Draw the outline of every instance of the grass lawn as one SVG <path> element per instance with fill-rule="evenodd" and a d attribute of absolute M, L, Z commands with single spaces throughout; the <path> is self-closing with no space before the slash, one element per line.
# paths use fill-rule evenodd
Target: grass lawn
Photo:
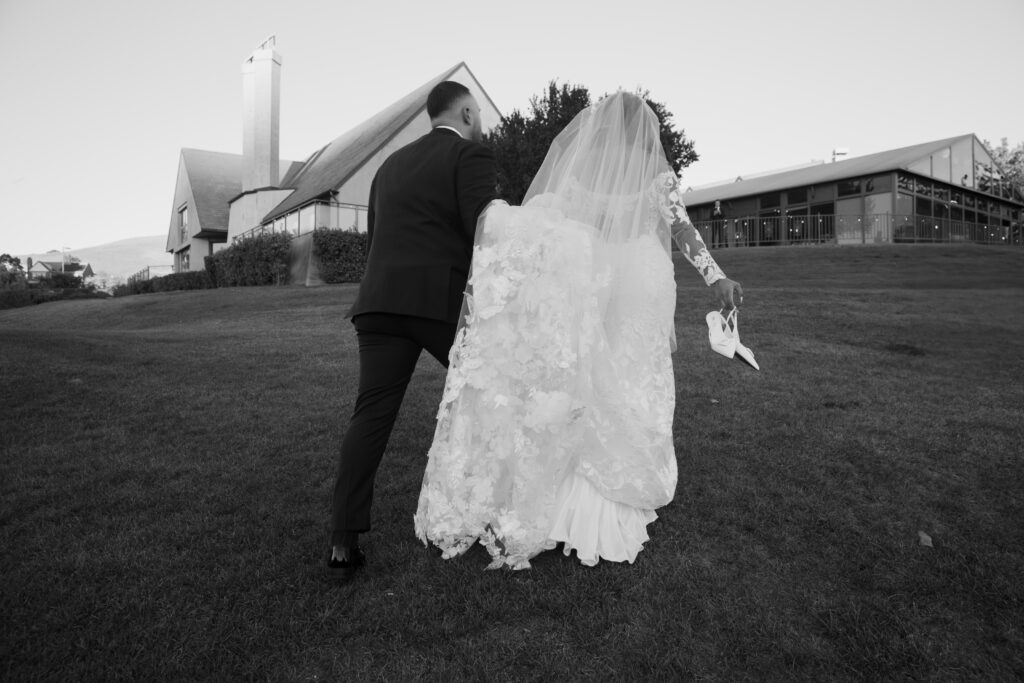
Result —
<path fill-rule="evenodd" d="M 711 352 L 703 319 L 712 303 L 696 272 L 679 262 L 676 445 L 681 478 L 675 499 L 650 528 L 652 539 L 633 566 L 604 563 L 592 569 L 554 552 L 543 554 L 528 572 L 488 572 L 482 548 L 449 562 L 414 539 L 412 521 L 444 372 L 424 353 L 379 474 L 367 571 L 347 586 L 320 579 L 336 451 L 354 400 L 357 366 L 354 334 L 344 316 L 355 286 L 241 288 L 62 302 L 0 312 L 0 680 L 445 680 L 669 679 L 736 680 L 1021 679 L 1024 665 L 1024 249 L 901 245 L 872 248 L 764 248 L 715 252 L 723 268 L 747 287 L 739 331 L 762 365 L 761 373 Z"/>

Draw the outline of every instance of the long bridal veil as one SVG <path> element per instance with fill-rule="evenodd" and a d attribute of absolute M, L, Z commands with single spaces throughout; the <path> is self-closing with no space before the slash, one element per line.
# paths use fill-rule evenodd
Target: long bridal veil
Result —
<path fill-rule="evenodd" d="M 496 566 L 525 567 L 530 558 L 559 540 L 576 549 L 582 561 L 592 564 L 598 558 L 632 561 L 646 537 L 645 526 L 674 495 L 677 472 L 672 437 L 675 388 L 670 355 L 674 337 L 675 286 L 670 247 L 670 227 L 661 208 L 665 200 L 660 183 L 673 176 L 661 146 L 658 119 L 639 96 L 618 92 L 580 113 L 554 141 L 521 207 L 491 206 L 478 229 L 462 324 L 457 335 L 415 520 L 417 536 L 440 547 L 447 558 L 459 554 L 478 540 L 488 548 Z"/>
<path fill-rule="evenodd" d="M 642 239 L 654 241 L 671 257 L 671 227 L 665 218 L 664 207 L 666 200 L 662 185 L 675 179 L 661 143 L 659 120 L 643 99 L 633 93 L 617 92 L 579 113 L 554 140 L 543 163 L 524 196 L 523 205 L 556 208 L 570 221 L 592 227 L 597 245 L 610 248 L 612 260 L 616 257 L 616 246 Z M 630 264 L 628 255 L 624 255 L 628 263 L 618 263 L 617 273 Z M 675 348 L 674 328 L 670 343 Z"/>

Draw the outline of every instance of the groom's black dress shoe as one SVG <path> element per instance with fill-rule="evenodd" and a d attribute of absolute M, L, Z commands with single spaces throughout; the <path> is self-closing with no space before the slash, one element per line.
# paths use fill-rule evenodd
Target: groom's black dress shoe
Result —
<path fill-rule="evenodd" d="M 325 569 L 325 574 L 327 578 L 343 581 L 349 580 L 358 569 L 364 566 L 366 561 L 365 554 L 357 547 L 341 547 L 341 559 L 335 559 L 333 549 L 329 546 L 327 556 L 327 561 Z"/>

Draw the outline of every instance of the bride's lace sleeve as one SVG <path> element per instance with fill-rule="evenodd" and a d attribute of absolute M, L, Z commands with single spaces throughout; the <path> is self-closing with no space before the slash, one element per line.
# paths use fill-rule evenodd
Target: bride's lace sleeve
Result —
<path fill-rule="evenodd" d="M 667 172 L 658 176 L 655 189 L 658 206 L 663 217 L 671 227 L 671 237 L 684 256 L 701 274 L 708 286 L 726 276 L 710 254 L 701 236 L 689 219 L 681 199 L 682 191 L 675 173 Z"/>

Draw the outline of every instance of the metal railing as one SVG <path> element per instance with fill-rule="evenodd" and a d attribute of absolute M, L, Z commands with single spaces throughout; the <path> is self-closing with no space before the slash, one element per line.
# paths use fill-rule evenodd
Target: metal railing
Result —
<path fill-rule="evenodd" d="M 930 243 L 965 243 L 1024 246 L 1024 238 L 1020 222 L 1004 225 L 959 221 L 943 218 L 881 214 L 846 215 L 824 214 L 794 216 L 746 217 L 715 221 L 697 221 L 695 225 L 707 245 L 712 248 L 751 246 L 770 246 L 788 244 L 872 244 L 925 242 Z"/>
<path fill-rule="evenodd" d="M 127 284 L 132 284 L 136 282 L 148 280 L 157 277 L 170 274 L 174 271 L 174 266 L 170 265 L 156 265 L 152 266 L 145 266 L 139 271 L 131 275 L 127 279 Z"/>
<path fill-rule="evenodd" d="M 264 234 L 287 233 L 295 236 L 307 233 L 320 228 L 361 231 L 365 230 L 367 209 L 365 205 L 336 203 L 321 203 L 317 205 L 329 214 L 330 218 L 326 221 L 322 217 L 324 212 L 320 212 L 321 219 L 313 221 L 312 225 L 303 224 L 301 210 L 288 215 L 284 220 L 278 220 L 271 224 L 257 226 L 238 235 L 231 241 L 235 242 Z M 290 228 L 288 218 L 297 216 Z"/>

